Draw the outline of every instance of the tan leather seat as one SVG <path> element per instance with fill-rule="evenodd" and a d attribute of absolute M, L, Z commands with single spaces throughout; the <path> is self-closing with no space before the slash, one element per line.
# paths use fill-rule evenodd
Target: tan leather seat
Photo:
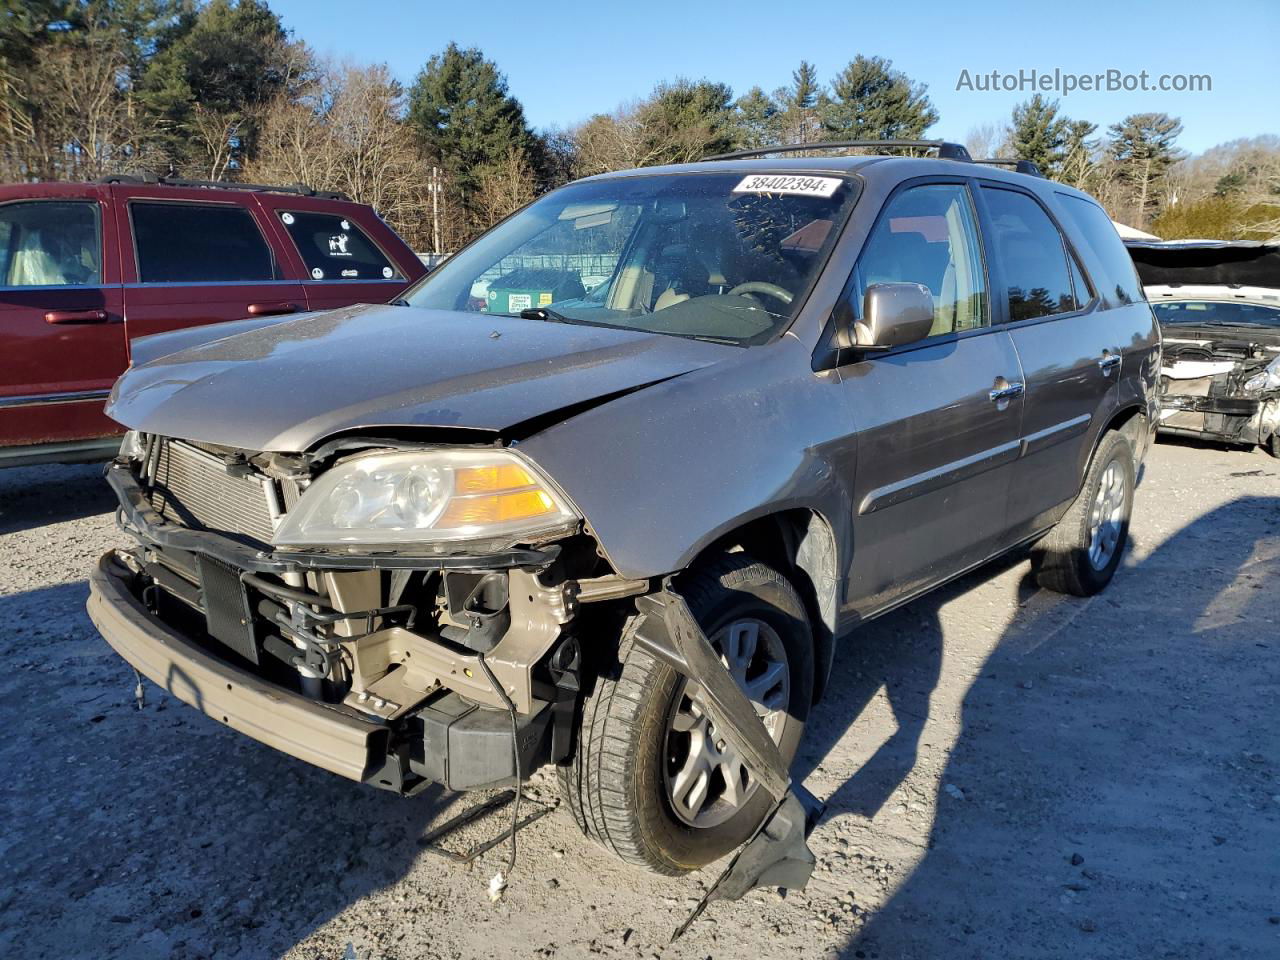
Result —
<path fill-rule="evenodd" d="M 690 299 L 689 294 L 677 292 L 674 287 L 669 287 L 660 294 L 655 303 L 654 308 L 655 312 L 660 311 L 676 304 Z"/>

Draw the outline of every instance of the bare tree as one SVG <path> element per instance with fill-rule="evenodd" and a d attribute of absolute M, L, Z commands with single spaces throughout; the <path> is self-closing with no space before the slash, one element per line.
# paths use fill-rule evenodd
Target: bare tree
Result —
<path fill-rule="evenodd" d="M 989 122 L 971 127 L 965 139 L 964 145 L 972 157 L 980 159 L 994 157 L 998 155 L 1002 146 L 1008 138 L 1008 129 Z"/>
<path fill-rule="evenodd" d="M 5 107 L 0 112 L 0 130 L 4 135 L 3 165 L 5 177 L 28 179 L 92 179 L 114 171 L 138 169 L 146 160 L 143 148 L 150 125 L 135 108 L 127 82 L 127 54 L 120 36 L 112 31 L 92 29 L 81 35 L 51 44 L 30 72 L 21 77 L 1 77 Z"/>
<path fill-rule="evenodd" d="M 358 202 L 370 204 L 411 243 L 425 249 L 430 232 L 426 168 L 412 134 L 403 122 L 404 92 L 385 65 L 359 67 L 348 64 L 324 64 L 317 78 L 295 99 L 282 98 L 269 106 L 261 117 L 258 156 L 246 168 L 248 178 L 273 182 L 302 182 L 314 187 L 342 191 Z"/>
<path fill-rule="evenodd" d="M 485 226 L 492 225 L 532 201 L 536 195 L 533 170 L 526 154 L 513 145 L 500 163 L 480 172 L 477 201 L 486 221 Z"/>
<path fill-rule="evenodd" d="M 217 181 L 225 176 L 235 156 L 233 144 L 245 124 L 246 115 L 238 111 L 219 111 L 196 104 L 190 126 L 194 138 L 206 151 L 207 167 L 199 172 L 208 179 Z"/>
<path fill-rule="evenodd" d="M 632 103 L 621 106 L 611 114 L 597 114 L 570 132 L 576 144 L 580 174 L 585 175 L 644 166 L 652 163 L 658 151 L 645 143 L 644 128 L 640 118 L 640 103 Z"/>

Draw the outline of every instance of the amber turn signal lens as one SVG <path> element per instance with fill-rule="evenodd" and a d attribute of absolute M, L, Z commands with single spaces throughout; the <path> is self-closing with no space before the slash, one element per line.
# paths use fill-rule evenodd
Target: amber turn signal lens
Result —
<path fill-rule="evenodd" d="M 515 464 L 504 464 L 487 466 L 465 467 L 455 471 L 454 486 L 454 495 L 463 496 L 474 494 L 490 493 L 536 486 L 536 481 L 523 467 Z"/>
<path fill-rule="evenodd" d="M 556 507 L 550 496 L 541 490 L 529 490 L 490 496 L 475 496 L 453 499 L 438 523 L 443 527 L 462 527 L 480 525 L 489 525 L 537 517 L 556 512 Z"/>

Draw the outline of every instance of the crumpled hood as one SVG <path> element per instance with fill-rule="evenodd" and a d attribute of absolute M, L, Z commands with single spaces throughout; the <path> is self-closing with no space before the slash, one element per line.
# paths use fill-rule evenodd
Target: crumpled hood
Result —
<path fill-rule="evenodd" d="M 302 452 L 337 432 L 383 428 L 449 427 L 500 432 L 534 418 L 686 373 L 738 352 L 739 348 L 636 331 L 383 305 L 363 305 L 295 318 L 171 353 L 129 370 L 114 386 L 106 412 L 124 426 L 151 433 L 252 450 Z"/>

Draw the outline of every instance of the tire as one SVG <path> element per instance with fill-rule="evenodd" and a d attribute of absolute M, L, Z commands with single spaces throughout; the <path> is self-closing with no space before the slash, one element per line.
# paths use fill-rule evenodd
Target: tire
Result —
<path fill-rule="evenodd" d="M 1127 539 L 1134 489 L 1134 457 L 1129 441 L 1122 433 L 1111 431 L 1104 436 L 1093 457 L 1079 496 L 1051 531 L 1031 549 L 1032 567 L 1040 585 L 1048 590 L 1085 597 L 1099 593 L 1110 582 L 1122 559 Z M 1096 513 L 1110 513 L 1110 522 L 1098 529 L 1099 539 L 1095 539 L 1095 529 L 1100 518 Z M 1108 552 L 1098 548 L 1108 541 L 1112 544 Z M 1108 486 L 1103 490 L 1104 477 Z"/>
<path fill-rule="evenodd" d="M 1275 458 L 1280 458 L 1280 432 L 1276 432 L 1271 435 L 1263 446 L 1264 450 L 1271 456 Z"/>
<path fill-rule="evenodd" d="M 720 822 L 699 825 L 682 818 L 671 799 L 675 753 L 680 738 L 693 735 L 672 732 L 681 708 L 690 704 L 681 676 L 632 642 L 641 618 L 632 616 L 622 633 L 616 664 L 602 672 L 583 707 L 575 755 L 558 769 L 562 794 L 582 831 L 623 861 L 663 875 L 680 875 L 716 860 L 746 841 L 773 802 L 766 791 L 751 782 L 734 812 L 724 812 L 727 785 L 722 792 Z M 813 696 L 813 637 L 803 602 L 793 586 L 777 571 L 738 552 L 682 576 L 677 586 L 708 638 L 755 621 L 767 649 L 785 648 L 788 681 L 785 691 L 785 712 L 769 714 L 781 723 L 774 737 L 788 765 L 794 757 Z M 728 785 L 722 767 L 709 772 L 710 781 Z M 708 804 L 708 818 L 716 804 Z"/>

